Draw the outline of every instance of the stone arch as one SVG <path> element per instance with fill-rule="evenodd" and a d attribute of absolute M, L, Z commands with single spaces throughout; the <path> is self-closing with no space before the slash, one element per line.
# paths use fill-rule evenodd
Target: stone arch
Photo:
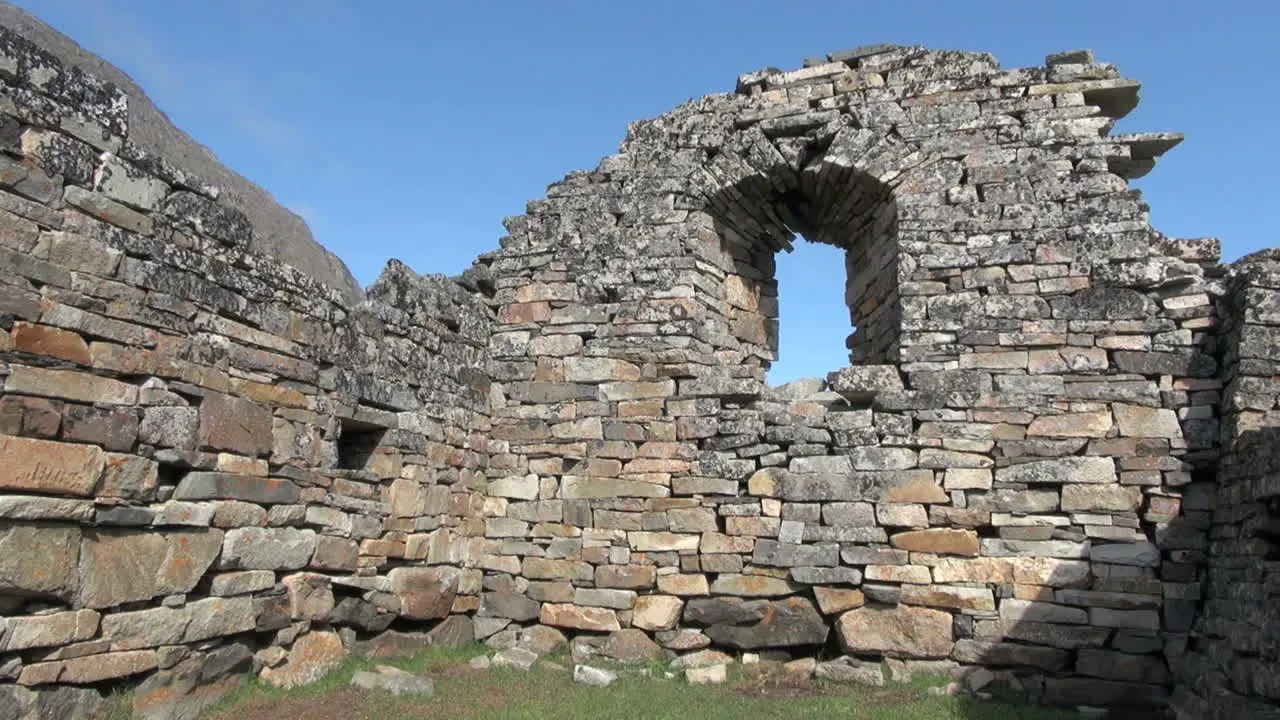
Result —
<path fill-rule="evenodd" d="M 604 159 L 594 171 L 573 172 L 519 218 L 508 218 L 509 234 L 491 267 L 511 286 L 567 278 L 572 296 L 545 301 L 580 305 L 574 312 L 605 319 L 585 341 L 584 354 L 644 361 L 661 347 L 669 377 L 688 377 L 693 395 L 757 396 L 777 348 L 771 254 L 786 247 L 796 232 L 856 253 L 849 256 L 847 301 L 856 332 L 849 342 L 855 364 L 899 364 L 925 371 L 956 370 L 975 345 L 1029 348 L 1061 333 L 1038 333 L 1020 295 L 1064 295 L 1119 278 L 1166 273 L 1182 251 L 1154 248 L 1143 204 L 1126 186 L 1179 138 L 1168 135 L 1107 136 L 1114 121 L 1135 105 L 1137 84 L 1120 78 L 1114 67 L 1075 57 L 1040 68 L 1003 71 L 989 54 L 890 46 L 839 54 L 789 73 L 771 69 L 740 76 L 735 93 L 694 99 L 662 116 L 631 124 L 619 153 Z M 963 312 L 988 313 L 993 319 L 978 337 L 964 338 Z M 1036 276 L 1035 263 L 1060 257 L 1055 277 Z M 499 299 L 535 313 L 518 298 L 499 293 Z M 1041 335 L 1027 343 L 1016 342 L 1018 334 Z"/>
<path fill-rule="evenodd" d="M 845 300 L 855 332 L 847 341 L 851 362 L 877 364 L 896 361 L 900 314 L 897 291 L 901 237 L 897 225 L 897 205 L 901 186 L 918 189 L 931 171 L 944 183 L 958 181 L 960 173 L 935 166 L 936 159 L 925 159 L 914 144 L 899 139 L 890 128 L 863 128 L 853 116 L 841 113 L 833 119 L 809 118 L 770 132 L 755 124 L 732 137 L 692 179 L 691 195 L 703 197 L 714 233 L 714 251 L 705 255 L 725 277 L 711 276 L 709 285 L 722 282 L 728 336 L 737 341 L 747 357 L 760 360 L 766 369 L 777 353 L 777 287 L 773 274 L 775 252 L 789 251 L 797 235 L 845 251 L 846 281 Z"/>

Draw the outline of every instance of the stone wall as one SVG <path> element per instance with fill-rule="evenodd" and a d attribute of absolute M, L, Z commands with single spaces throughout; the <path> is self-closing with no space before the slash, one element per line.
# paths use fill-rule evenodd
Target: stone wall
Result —
<path fill-rule="evenodd" d="M 1114 121 L 1135 107 L 1138 85 L 1084 51 L 1051 57 L 1045 67 L 1003 71 L 988 55 L 887 46 L 836 54 L 790 72 L 768 70 L 742 76 L 734 94 L 708 96 L 631 127 L 622 148 L 593 171 L 571 174 L 509 225 L 499 253 L 488 261 L 500 307 L 490 346 L 494 398 L 489 494 L 507 500 L 489 507 L 481 636 L 510 621 L 597 632 L 639 627 L 672 652 L 701 648 L 843 655 L 845 665 L 882 660 L 935 669 L 983 666 L 1012 671 L 1016 685 L 1045 701 L 1068 705 L 1164 705 L 1196 609 L 1217 446 L 1219 389 L 1214 302 L 1222 293 L 1216 241 L 1178 241 L 1151 230 L 1147 209 L 1128 183 L 1180 138 L 1169 134 L 1108 135 Z M 795 233 L 847 249 L 855 363 L 822 384 L 767 391 L 762 380 L 776 349 L 773 252 L 785 251 Z M 492 642 L 514 642 L 519 634 L 507 626 Z"/>
<path fill-rule="evenodd" d="M 165 717 L 176 707 L 194 708 L 227 687 L 234 674 L 255 670 L 272 683 L 291 684 L 317 677 L 354 644 L 399 622 L 419 631 L 478 604 L 480 571 L 462 568 L 468 535 L 478 534 L 489 406 L 483 368 L 492 313 L 482 300 L 448 277 L 422 277 L 393 262 L 358 305 L 349 305 L 345 294 L 251 249 L 259 229 L 214 186 L 133 145 L 127 118 L 132 98 L 0 28 L 0 473 L 0 717 L 94 717 L 99 691 L 122 679 L 144 680 L 138 708 L 147 717 Z"/>
<path fill-rule="evenodd" d="M 990 55 L 880 45 L 741 76 L 734 93 L 707 96 L 630 127 L 619 153 L 554 185 L 459 279 L 418 275 L 394 260 L 368 292 L 353 293 L 321 270 L 282 264 L 258 238 L 272 232 L 213 183 L 134 143 L 130 109 L 139 99 L 3 29 L 0 36 L 0 718 L 91 715 L 104 689 L 140 683 L 139 715 L 160 718 L 213 699 L 248 671 L 281 685 L 312 681 L 345 653 L 478 638 L 495 647 L 571 644 L 575 653 L 712 662 L 745 652 L 818 660 L 824 678 L 949 671 L 979 689 L 996 681 L 1056 705 L 1176 707 L 1185 717 L 1275 711 L 1274 574 L 1277 513 L 1272 447 L 1276 268 L 1269 255 L 1224 269 L 1215 240 L 1175 240 L 1152 230 L 1141 196 L 1127 185 L 1181 138 L 1171 134 L 1110 135 L 1113 122 L 1136 106 L 1138 85 L 1084 51 L 1052 55 L 1043 67 L 1002 70 Z M 769 389 L 764 376 L 778 349 L 775 257 L 799 236 L 845 250 L 852 364 L 822 379 Z"/>
<path fill-rule="evenodd" d="M 1178 668 L 1179 687 L 1172 704 L 1180 718 L 1280 717 L 1280 615 L 1275 609 L 1280 589 L 1280 461 L 1280 415 L 1277 411 L 1280 369 L 1280 264 L 1275 251 L 1263 251 L 1235 263 L 1223 309 L 1224 380 L 1221 464 L 1217 476 L 1217 494 L 1197 497 L 1197 511 L 1213 510 L 1203 607 L 1190 639 L 1188 661 Z"/>

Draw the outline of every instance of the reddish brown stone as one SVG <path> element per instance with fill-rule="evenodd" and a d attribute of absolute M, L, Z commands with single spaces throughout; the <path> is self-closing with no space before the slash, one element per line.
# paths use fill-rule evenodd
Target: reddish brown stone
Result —
<path fill-rule="evenodd" d="M 61 426 L 62 402 L 43 398 L 10 395 L 0 398 L 0 433 L 12 435 L 23 435 L 32 437 L 51 438 L 56 437 Z"/>
<path fill-rule="evenodd" d="M 122 409 L 109 409 L 80 405 L 69 405 L 65 408 L 61 428 L 61 436 L 68 440 L 99 445 L 110 451 L 124 452 L 131 450 L 137 440 L 139 425 L 139 418 L 135 412 Z"/>
<path fill-rule="evenodd" d="M 346 655 L 346 651 L 339 636 L 332 632 L 311 632 L 298 639 L 290 649 L 288 656 L 284 663 L 274 668 L 265 668 L 261 673 L 261 679 L 269 685 L 287 688 L 310 684 L 322 678 L 342 662 Z"/>
<path fill-rule="evenodd" d="M 547 603 L 542 606 L 540 620 L 545 625 L 599 632 L 614 632 L 621 629 L 616 613 L 612 609 L 592 607 L 582 607 L 570 604 L 557 604 Z"/>
<path fill-rule="evenodd" d="M 19 322 L 14 325 L 12 332 L 15 349 L 37 355 L 52 357 L 85 366 L 91 365 L 92 361 L 87 343 L 76 333 L 52 327 Z"/>
<path fill-rule="evenodd" d="M 224 450 L 252 457 L 270 454 L 272 439 L 272 415 L 270 410 L 254 402 L 218 393 L 209 393 L 199 405 L 198 443 L 200 449 Z"/>
<path fill-rule="evenodd" d="M 911 480 L 895 487 L 887 489 L 880 501 L 886 503 L 947 503 L 951 501 L 947 492 L 940 485 L 933 481 L 921 478 Z"/>
<path fill-rule="evenodd" d="M 33 492 L 80 497 L 91 497 L 106 464 L 106 454 L 96 446 L 5 436 L 0 436 L 0 473 L 0 490 Z"/>
<path fill-rule="evenodd" d="M 813 588 L 818 605 L 823 614 L 832 615 L 863 606 L 865 602 L 864 594 L 861 590 L 846 588 L 837 588 L 817 586 Z"/>
<path fill-rule="evenodd" d="M 388 578 L 393 592 L 401 602 L 401 616 L 413 620 L 421 620 L 443 618 L 450 614 L 454 599 L 457 594 L 460 576 L 454 567 L 400 567 L 390 571 Z"/>
<path fill-rule="evenodd" d="M 597 587 L 610 588 L 640 589 L 653 587 L 655 583 L 655 567 L 646 565 L 603 565 L 596 568 L 595 573 L 595 583 Z"/>
<path fill-rule="evenodd" d="M 889 539 L 892 547 L 918 552 L 970 556 L 977 556 L 979 552 L 979 544 L 976 532 L 969 530 L 945 529 L 933 529 L 912 531 L 895 534 Z"/>
<path fill-rule="evenodd" d="M 508 304 L 499 311 L 499 318 L 502 322 L 514 324 L 544 322 L 550 319 L 551 312 L 549 303 L 544 301 L 537 301 Z"/>
<path fill-rule="evenodd" d="M 947 612 L 917 607 L 900 606 L 888 609 L 865 607 L 849 611 L 838 618 L 837 629 L 842 648 L 849 653 L 882 653 L 891 657 L 910 658 L 944 658 L 951 652 L 953 644 L 952 616 Z"/>

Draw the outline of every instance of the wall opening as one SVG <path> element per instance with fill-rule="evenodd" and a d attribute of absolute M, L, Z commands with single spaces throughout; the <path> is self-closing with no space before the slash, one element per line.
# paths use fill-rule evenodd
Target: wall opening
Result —
<path fill-rule="evenodd" d="M 845 250 L 798 237 L 793 252 L 776 253 L 774 277 L 776 282 L 778 315 L 777 359 L 768 369 L 768 384 L 775 386 L 804 378 L 825 378 L 827 374 L 848 364 L 850 360 L 848 342 L 853 330 L 851 313 L 845 299 L 847 282 Z"/>
<path fill-rule="evenodd" d="M 347 470 L 361 470 L 366 469 L 368 462 L 379 446 L 387 429 L 381 426 L 344 418 L 341 422 L 341 429 L 337 442 L 337 468 Z"/>
<path fill-rule="evenodd" d="M 733 377 L 745 377 L 750 370 L 775 385 L 805 376 L 825 375 L 851 364 L 891 364 L 897 362 L 902 313 L 898 290 L 899 239 L 896 202 L 890 187 L 871 175 L 853 167 L 850 160 L 874 146 L 894 147 L 900 141 L 875 137 L 869 131 L 847 128 L 827 136 L 825 127 L 805 136 L 755 137 L 753 152 L 760 155 L 762 143 L 775 143 L 779 157 L 796 157 L 794 166 L 775 165 L 754 174 L 740 173 L 743 163 L 718 155 L 712 159 L 709 175 L 737 173 L 739 180 L 709 196 L 706 210 L 714 224 L 721 256 L 730 260 L 718 265 L 729 275 L 723 280 L 729 347 L 743 356 L 739 368 L 728 372 Z M 791 357 L 778 353 L 784 338 Z"/>

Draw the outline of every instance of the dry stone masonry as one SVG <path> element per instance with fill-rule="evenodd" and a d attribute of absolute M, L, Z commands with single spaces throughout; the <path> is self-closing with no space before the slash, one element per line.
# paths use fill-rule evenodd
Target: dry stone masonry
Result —
<path fill-rule="evenodd" d="M 1280 259 L 1270 250 L 1223 267 L 1216 240 L 1177 240 L 1156 232 L 1130 180 L 1147 172 L 1179 135 L 1109 133 L 1136 104 L 1139 85 L 1085 50 L 1050 56 L 1043 67 L 1003 70 L 991 55 L 886 45 L 827 55 L 790 72 L 768 69 L 740 76 L 735 92 L 705 97 L 630 127 L 619 153 L 556 184 L 507 225 L 509 234 L 460 277 L 420 276 L 395 260 L 364 293 L 303 240 L 270 253 L 272 208 L 249 208 L 243 179 L 217 185 L 186 155 L 146 146 L 156 134 L 113 68 L 94 75 L 75 44 L 10 6 L 0 40 L 0 719 L 94 716 L 109 689 L 135 686 L 138 718 L 188 718 L 251 672 L 281 687 L 313 682 L 351 651 L 380 656 L 428 644 L 481 640 L 502 651 L 494 663 L 519 666 L 571 638 L 575 658 L 669 659 L 701 677 L 716 657 L 818 658 L 814 672 L 829 679 L 939 672 L 1012 687 L 1051 705 L 1167 708 L 1182 718 L 1278 717 L 1280 708 L 1280 463 Z M 776 354 L 778 293 L 772 262 L 800 236 L 845 250 L 852 364 L 821 379 L 768 388 L 764 375 Z"/>

